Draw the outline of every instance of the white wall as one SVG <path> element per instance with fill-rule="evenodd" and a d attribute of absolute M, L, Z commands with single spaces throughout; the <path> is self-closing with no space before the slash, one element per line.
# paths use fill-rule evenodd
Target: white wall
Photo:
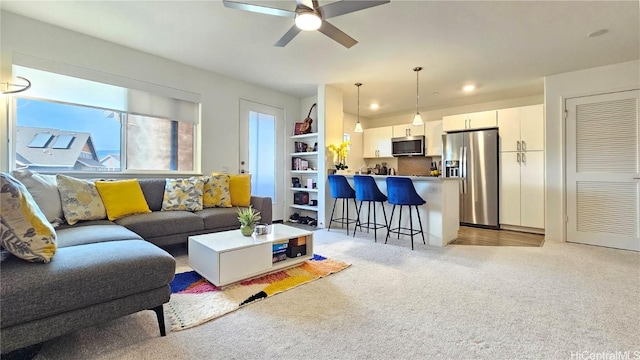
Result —
<path fill-rule="evenodd" d="M 564 112 L 566 99 L 589 95 L 640 88 L 640 61 L 628 62 L 545 77 L 545 104 L 546 130 L 545 141 L 546 151 L 545 155 L 546 177 L 546 209 L 545 213 L 546 233 L 546 239 L 565 241 L 564 221 L 565 209 L 564 173 L 564 149 L 565 129 Z"/>
<path fill-rule="evenodd" d="M 14 53 L 20 53 L 154 84 L 201 94 L 202 111 L 201 135 L 202 139 L 201 154 L 201 172 L 206 173 L 227 168 L 232 172 L 238 171 L 239 147 L 239 99 L 241 98 L 285 109 L 285 118 L 296 117 L 300 114 L 300 99 L 265 88 L 136 50 L 7 12 L 2 10 L 0 23 L 1 29 L 0 77 L 4 83 L 11 78 L 11 66 Z M 0 143 L 7 144 L 7 114 L 5 102 L 0 100 L 1 125 Z M 1 146 L 0 169 L 4 171 L 8 169 L 6 145 Z"/>

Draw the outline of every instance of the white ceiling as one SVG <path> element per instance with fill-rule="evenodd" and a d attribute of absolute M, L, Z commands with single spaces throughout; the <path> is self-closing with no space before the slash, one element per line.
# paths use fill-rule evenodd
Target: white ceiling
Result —
<path fill-rule="evenodd" d="M 362 82 L 360 115 L 372 118 L 415 110 L 416 88 L 415 66 L 423 66 L 420 76 L 420 111 L 526 96 L 543 93 L 543 76 L 637 59 L 640 58 L 639 1 L 411 1 L 393 0 L 387 4 L 333 18 L 330 22 L 357 40 L 358 44 L 348 50 L 319 32 L 302 32 L 284 48 L 272 46 L 292 25 L 293 19 L 246 12 L 224 7 L 221 1 L 4 1 L 0 2 L 2 9 L 204 69 L 257 84 L 299 97 L 315 95 L 317 84 L 330 84 L 343 89 L 345 111 L 356 114 L 357 90 L 353 83 Z M 295 10 L 295 0 L 277 1 L 241 0 L 245 2 Z M 478 90 L 472 94 L 464 94 L 460 88 L 467 83 L 477 84 Z M 601 29 L 609 29 L 605 35 L 591 38 L 586 34 Z M 367 107 L 372 101 L 380 104 L 379 111 L 371 111 Z M 320 5 L 332 2 L 319 0 Z"/>

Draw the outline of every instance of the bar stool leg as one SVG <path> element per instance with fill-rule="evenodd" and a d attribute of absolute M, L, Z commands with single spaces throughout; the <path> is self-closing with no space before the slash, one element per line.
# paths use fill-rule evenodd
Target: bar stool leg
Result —
<path fill-rule="evenodd" d="M 399 223 L 397 237 L 399 240 L 400 236 L 401 225 L 402 213 L 403 205 L 400 205 L 399 219 Z"/>
<path fill-rule="evenodd" d="M 374 222 L 374 242 L 377 242 L 377 226 L 376 209 L 376 202 L 373 202 L 373 206 Z M 371 202 L 370 203 L 371 205 Z"/>
<path fill-rule="evenodd" d="M 418 206 L 416 204 L 416 211 L 418 216 L 420 227 L 420 231 L 422 236 L 423 242 L 426 246 L 426 243 L 423 228 L 420 217 L 418 210 Z"/>
<path fill-rule="evenodd" d="M 368 206 L 367 211 L 368 209 L 367 220 L 367 233 L 370 233 L 370 227 L 371 221 L 370 223 L 371 207 L 371 201 L 368 201 Z M 374 204 L 374 212 L 375 210 L 375 202 Z"/>
<path fill-rule="evenodd" d="M 391 216 L 389 220 L 389 222 L 387 228 L 387 234 L 385 239 L 385 243 L 386 245 L 387 241 L 390 236 L 391 227 L 394 213 L 395 211 L 396 205 L 393 205 Z"/>
<path fill-rule="evenodd" d="M 334 202 L 331 216 L 329 224 L 327 231 L 329 231 L 331 229 L 331 225 L 332 223 L 335 210 L 337 199 L 338 198 L 334 199 Z"/>
<path fill-rule="evenodd" d="M 358 226 L 360 223 L 360 218 L 359 220 L 362 205 L 363 201 L 362 200 L 359 207 L 356 207 L 357 213 L 356 226 L 354 227 L 354 231 L 353 236 L 355 237 L 356 230 Z M 363 229 L 360 226 L 361 230 Z"/>
<path fill-rule="evenodd" d="M 413 226 L 413 222 L 411 214 L 411 206 L 409 206 L 409 210 L 410 214 L 409 213 L 410 221 L 410 226 L 411 242 L 412 250 L 414 250 L 414 239 Z"/>

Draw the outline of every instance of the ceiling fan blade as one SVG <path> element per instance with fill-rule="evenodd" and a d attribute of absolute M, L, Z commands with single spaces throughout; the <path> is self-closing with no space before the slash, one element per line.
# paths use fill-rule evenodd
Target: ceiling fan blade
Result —
<path fill-rule="evenodd" d="M 247 11 L 264 14 L 277 16 L 294 18 L 296 14 L 295 11 L 281 9 L 264 6 L 243 3 L 232 1 L 226 0 L 222 0 L 225 7 Z"/>
<path fill-rule="evenodd" d="M 336 27 L 324 20 L 323 19 L 321 27 L 317 30 L 334 40 L 347 48 L 350 48 L 356 44 L 357 44 L 357 41 Z"/>
<path fill-rule="evenodd" d="M 324 20 L 330 18 L 361 10 L 385 4 L 390 2 L 390 0 L 341 0 L 343 1 L 338 1 L 328 4 L 322 6 L 318 9 L 322 15 Z"/>
<path fill-rule="evenodd" d="M 274 46 L 283 47 L 289 43 L 297 34 L 301 32 L 301 30 L 295 25 L 293 25 L 283 36 L 283 37 L 278 40 L 279 41 L 274 44 Z"/>

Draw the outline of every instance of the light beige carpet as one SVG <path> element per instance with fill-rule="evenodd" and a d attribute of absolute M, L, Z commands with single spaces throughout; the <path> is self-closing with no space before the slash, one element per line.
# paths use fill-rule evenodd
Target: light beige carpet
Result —
<path fill-rule="evenodd" d="M 340 229 L 329 232 L 323 230 L 314 232 L 317 253 L 352 264 L 349 270 L 309 283 L 197 327 L 159 337 L 155 316 L 151 311 L 142 312 L 46 342 L 37 359 L 514 359 L 575 359 L 593 354 L 640 351 L 640 253 L 581 245 L 558 243 L 548 239 L 542 247 L 502 247 L 454 246 L 435 248 L 416 243 L 416 250 L 411 252 L 408 240 L 390 240 L 390 244 L 374 243 L 372 237 L 358 233 L 357 238 L 347 237 Z M 184 250 L 175 247 L 174 251 L 181 266 L 187 265 Z"/>

